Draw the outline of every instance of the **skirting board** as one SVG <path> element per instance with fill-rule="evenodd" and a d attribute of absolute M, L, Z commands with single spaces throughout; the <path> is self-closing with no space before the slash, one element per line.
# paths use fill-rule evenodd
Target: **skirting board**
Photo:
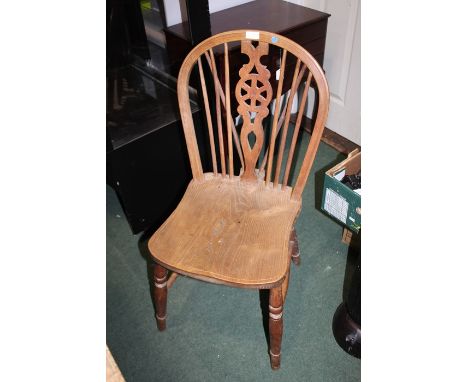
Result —
<path fill-rule="evenodd" d="M 338 151 L 347 155 L 352 151 L 357 148 L 361 151 L 361 147 L 353 142 L 344 137 L 337 133 L 325 127 L 321 140 Z M 302 128 L 311 135 L 312 120 L 309 118 L 304 116 L 302 122 Z M 296 119 L 296 115 L 291 115 L 291 123 L 295 123 Z"/>
<path fill-rule="evenodd" d="M 325 143 L 336 149 L 338 151 L 347 155 L 352 151 L 357 148 L 361 151 L 361 147 L 353 142 L 349 140 L 337 133 L 325 127 L 321 140 Z M 310 133 L 310 129 L 308 132 Z"/>

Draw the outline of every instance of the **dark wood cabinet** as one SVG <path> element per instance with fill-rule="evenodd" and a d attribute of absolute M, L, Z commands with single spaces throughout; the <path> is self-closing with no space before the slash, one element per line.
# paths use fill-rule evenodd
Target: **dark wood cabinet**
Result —
<path fill-rule="evenodd" d="M 221 11 L 210 14 L 211 34 L 215 34 L 230 30 L 241 29 L 255 29 L 268 31 L 282 35 L 291 39 L 307 49 L 321 65 L 323 64 L 328 20 L 329 14 L 280 0 L 257 0 Z M 187 23 L 182 23 L 165 28 L 167 47 L 172 74 L 176 76 L 183 60 L 190 51 L 192 47 Z"/>

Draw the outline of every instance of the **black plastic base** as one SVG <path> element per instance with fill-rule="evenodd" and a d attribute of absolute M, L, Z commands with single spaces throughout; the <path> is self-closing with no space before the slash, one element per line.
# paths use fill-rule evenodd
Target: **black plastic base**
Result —
<path fill-rule="evenodd" d="M 357 358 L 361 359 L 361 330 L 360 325 L 353 321 L 346 307 L 345 303 L 341 303 L 338 307 L 334 315 L 332 326 L 334 336 L 336 341 L 342 349 L 351 355 Z"/>

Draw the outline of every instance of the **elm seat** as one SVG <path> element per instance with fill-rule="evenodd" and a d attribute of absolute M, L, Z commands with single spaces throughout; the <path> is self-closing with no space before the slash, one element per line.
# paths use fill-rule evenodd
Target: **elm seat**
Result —
<path fill-rule="evenodd" d="M 189 276 L 216 283 L 226 283 L 248 288 L 267 288 L 278 284 L 284 279 L 289 266 L 289 239 L 295 219 L 300 209 L 301 202 L 290 199 L 291 188 L 281 189 L 265 188 L 262 183 L 249 183 L 241 182 L 239 176 L 232 179 L 215 176 L 211 173 L 206 173 L 204 182 L 191 182 L 181 202 L 175 211 L 150 239 L 149 248 L 161 264 L 170 269 Z"/>

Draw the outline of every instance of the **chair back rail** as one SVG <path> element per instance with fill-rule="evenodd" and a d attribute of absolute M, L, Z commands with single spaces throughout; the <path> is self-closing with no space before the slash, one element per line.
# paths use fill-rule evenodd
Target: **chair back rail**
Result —
<path fill-rule="evenodd" d="M 282 36 L 265 31 L 237 30 L 221 33 L 211 37 L 200 43 L 187 55 L 180 69 L 177 88 L 182 122 L 194 181 L 202 181 L 204 177 L 189 101 L 189 82 L 193 67 L 198 66 L 210 147 L 211 161 L 214 175 L 231 178 L 238 174 L 242 181 L 251 182 L 263 182 L 265 186 L 286 189 L 290 180 L 301 123 L 306 108 L 310 85 L 315 84 L 315 100 L 317 113 L 311 136 L 295 183 L 292 187 L 291 199 L 300 199 L 313 163 L 323 131 L 328 112 L 329 100 L 329 90 L 324 74 L 316 60 L 303 48 L 294 42 Z M 270 48 L 272 45 L 282 49 L 278 79 L 272 79 L 272 73 L 261 61 L 268 61 Z M 240 45 L 241 53 L 250 60 L 236 72 L 230 64 L 229 43 Z M 236 110 L 242 121 L 242 125 L 239 132 L 232 113 L 231 86 L 231 76 L 237 75 L 239 79 L 234 89 Z M 288 133 L 295 96 L 298 95 L 298 109 L 291 137 L 288 143 Z M 214 103 L 209 98 L 210 94 L 207 88 L 207 73 L 203 70 L 204 62 L 212 77 L 214 88 Z M 294 65 L 294 71 L 290 89 L 284 89 L 285 72 Z M 234 145 L 241 168 L 240 173 L 234 175 Z M 265 138 L 265 120 L 271 123 L 270 136 Z M 276 96 L 273 97 L 272 81 L 276 81 Z M 267 119 L 274 104 L 273 121 Z M 223 58 L 217 62 L 216 54 Z M 215 119 L 212 115 L 213 106 L 215 110 Z M 305 83 L 302 91 L 298 90 Z"/>

